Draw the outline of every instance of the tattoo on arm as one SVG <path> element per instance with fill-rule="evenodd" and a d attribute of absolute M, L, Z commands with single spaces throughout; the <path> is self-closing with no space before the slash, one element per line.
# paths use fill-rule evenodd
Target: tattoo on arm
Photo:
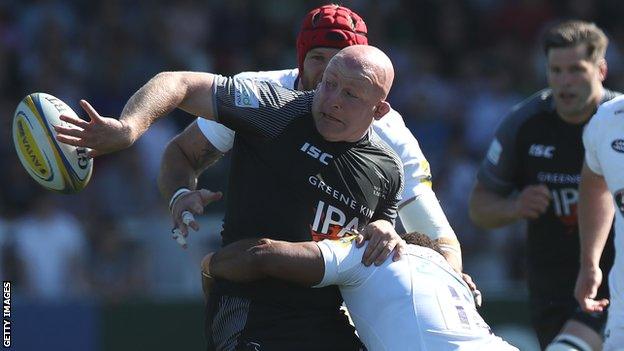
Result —
<path fill-rule="evenodd" d="M 201 149 L 194 152 L 190 155 L 188 155 L 189 161 L 198 175 L 202 173 L 206 169 L 220 159 L 224 154 L 221 152 L 208 141 L 206 140 L 201 147 Z"/>

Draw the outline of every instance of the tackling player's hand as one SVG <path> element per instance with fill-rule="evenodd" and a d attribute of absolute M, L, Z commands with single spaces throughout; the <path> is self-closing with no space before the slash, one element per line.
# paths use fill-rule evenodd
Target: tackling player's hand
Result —
<path fill-rule="evenodd" d="M 393 225 L 389 222 L 384 220 L 378 220 L 368 224 L 360 233 L 356 239 L 357 248 L 363 246 L 364 242 L 368 240 L 368 244 L 362 258 L 362 263 L 367 266 L 372 264 L 381 265 L 394 250 L 393 261 L 399 260 L 407 244 L 396 232 Z"/>
<path fill-rule="evenodd" d="M 204 207 L 213 202 L 220 200 L 222 197 L 222 192 L 214 192 L 204 189 L 199 189 L 201 190 L 189 191 L 179 196 L 171 206 L 171 213 L 174 225 L 174 230 L 178 229 L 184 238 L 188 236 L 188 227 L 191 227 L 195 231 L 199 231 L 199 225 L 193 216 L 203 214 Z"/>
<path fill-rule="evenodd" d="M 609 299 L 604 299 L 596 300 L 597 291 L 602 281 L 602 270 L 598 267 L 587 267 L 582 265 L 580 269 L 575 288 L 574 295 L 583 311 L 591 313 L 594 312 L 602 312 L 609 303 Z"/>
<path fill-rule="evenodd" d="M 469 275 L 465 273 L 461 273 L 464 281 L 468 286 L 471 290 L 476 307 L 481 307 L 482 303 L 482 295 L 480 291 L 477 287 L 470 275 Z"/>
<path fill-rule="evenodd" d="M 135 142 L 131 128 L 118 119 L 100 116 L 98 112 L 85 100 L 81 100 L 80 104 L 90 117 L 90 121 L 86 121 L 79 118 L 67 115 L 61 115 L 60 119 L 70 125 L 68 126 L 53 126 L 57 133 L 56 140 L 67 144 L 91 149 L 88 153 L 88 157 L 93 157 L 127 148 Z"/>
<path fill-rule="evenodd" d="M 549 205 L 551 198 L 551 194 L 548 188 L 542 184 L 537 185 L 529 185 L 523 189 L 515 200 L 514 211 L 517 218 L 530 219 L 536 219 L 546 211 Z"/>

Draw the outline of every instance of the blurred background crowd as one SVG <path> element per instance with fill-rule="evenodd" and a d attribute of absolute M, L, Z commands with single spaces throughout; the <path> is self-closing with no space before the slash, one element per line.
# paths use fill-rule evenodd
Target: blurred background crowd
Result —
<path fill-rule="evenodd" d="M 192 235 L 189 251 L 182 251 L 170 237 L 170 222 L 165 201 L 159 197 L 156 182 L 161 154 L 168 141 L 193 119 L 180 111 L 155 125 L 139 142 L 125 152 L 96 159 L 92 181 L 84 192 L 69 196 L 43 191 L 25 172 L 15 154 L 11 137 L 12 114 L 19 101 L 30 92 L 47 92 L 62 99 L 83 115 L 77 104 L 80 98 L 87 99 L 104 116 L 118 116 L 127 98 L 152 76 L 163 70 L 195 70 L 231 75 L 241 71 L 283 69 L 296 67 L 295 38 L 304 14 L 326 1 L 162 0 L 155 1 L 1 0 L 0 5 L 0 104 L 2 131 L 0 153 L 0 277 L 14 282 L 14 292 L 26 301 L 87 300 L 113 304 L 136 299 L 169 300 L 201 298 L 198 267 L 202 254 L 218 244 L 223 204 L 207 207 L 201 231 Z M 394 62 L 397 77 L 389 99 L 418 140 L 431 165 L 434 189 L 463 246 L 466 273 L 471 274 L 487 298 L 524 296 L 524 235 L 522 225 L 494 231 L 482 231 L 469 222 L 467 207 L 469 189 L 498 122 L 512 106 L 546 85 L 544 56 L 539 35 L 551 24 L 572 18 L 592 21 L 605 30 L 611 42 L 607 54 L 609 72 L 605 87 L 624 90 L 624 21 L 614 15 L 622 10 L 619 0 L 418 0 L 355 0 L 340 2 L 362 15 L 368 26 L 370 43 L 386 51 Z M 200 185 L 212 190 L 226 190 L 228 156 L 203 175 Z"/>

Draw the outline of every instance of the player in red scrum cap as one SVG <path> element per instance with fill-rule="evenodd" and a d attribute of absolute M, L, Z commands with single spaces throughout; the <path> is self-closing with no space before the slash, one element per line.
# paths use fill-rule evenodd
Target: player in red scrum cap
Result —
<path fill-rule="evenodd" d="M 330 58 L 341 49 L 347 46 L 359 44 L 367 45 L 367 27 L 362 18 L 354 12 L 347 8 L 335 5 L 326 5 L 310 11 L 303 20 L 302 26 L 297 38 L 297 58 L 299 82 L 303 90 L 312 90 L 317 85 Z M 323 60 L 317 60 L 316 55 L 323 56 Z M 321 62 L 309 62 L 313 60 Z M 305 61 L 309 55 L 308 62 Z"/>

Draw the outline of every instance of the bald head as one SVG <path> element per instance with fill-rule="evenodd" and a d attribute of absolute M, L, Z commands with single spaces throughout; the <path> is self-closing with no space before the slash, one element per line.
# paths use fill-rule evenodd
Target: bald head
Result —
<path fill-rule="evenodd" d="M 378 120 L 387 114 L 391 109 L 390 105 L 386 100 L 394 78 L 394 70 L 388 57 L 380 50 L 372 46 L 354 45 L 343 49 L 334 56 L 325 69 L 321 83 L 317 87 L 312 106 L 312 112 L 317 130 L 327 141 L 342 141 L 355 142 L 363 138 L 370 128 L 374 120 Z"/>
<path fill-rule="evenodd" d="M 379 89 L 382 101 L 386 98 L 392 85 L 394 77 L 394 71 L 392 63 L 385 53 L 373 46 L 365 45 L 352 45 L 343 49 L 334 56 L 329 64 L 334 66 L 343 72 L 357 72 L 353 78 L 364 78 L 370 81 L 376 89 Z"/>

